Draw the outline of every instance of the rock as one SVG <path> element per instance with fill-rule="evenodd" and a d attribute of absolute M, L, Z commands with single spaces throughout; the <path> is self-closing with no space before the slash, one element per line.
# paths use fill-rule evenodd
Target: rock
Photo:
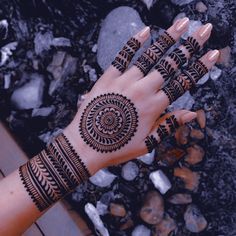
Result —
<path fill-rule="evenodd" d="M 109 232 L 108 231 L 105 227 L 99 215 L 97 210 L 91 203 L 87 203 L 84 208 L 86 213 L 92 222 L 93 222 L 94 226 L 99 233 L 103 236 L 109 236 Z"/>
<path fill-rule="evenodd" d="M 44 81 L 42 75 L 36 74 L 30 74 L 29 77 L 30 81 L 21 87 L 17 89 L 15 89 L 11 97 L 11 101 L 15 106 L 18 109 L 22 110 L 27 109 L 38 108 L 42 103 L 43 94 L 44 86 Z"/>
<path fill-rule="evenodd" d="M 210 71 L 210 78 L 215 81 L 222 75 L 222 70 L 215 66 L 214 65 Z"/>
<path fill-rule="evenodd" d="M 9 43 L 3 47 L 1 48 L 0 53 L 1 53 L 0 66 L 3 66 L 7 61 L 12 54 L 13 53 L 12 51 L 16 50 L 16 48 L 18 44 L 17 42 L 13 42 Z"/>
<path fill-rule="evenodd" d="M 197 21 L 191 20 L 189 22 L 189 27 L 186 33 L 184 33 L 181 37 L 186 40 L 187 38 L 193 34 L 193 32 L 195 32 L 201 25 L 202 27 L 202 25 L 201 21 Z"/>
<path fill-rule="evenodd" d="M 204 230 L 207 226 L 207 222 L 205 218 L 201 213 L 199 209 L 194 205 L 189 205 L 185 213 L 184 214 L 185 225 L 188 230 L 194 233 L 198 233 Z"/>
<path fill-rule="evenodd" d="M 125 223 L 120 226 L 120 230 L 126 230 L 132 227 L 133 227 L 134 223 L 132 219 L 128 219 Z"/>
<path fill-rule="evenodd" d="M 143 221 L 149 224 L 153 225 L 157 224 L 162 220 L 164 213 L 164 202 L 161 195 L 157 192 L 155 191 L 151 191 L 150 193 L 149 191 L 145 197 L 143 205 L 140 211 L 140 216 Z"/>
<path fill-rule="evenodd" d="M 210 77 L 209 72 L 203 76 L 200 80 L 198 80 L 197 84 L 199 85 L 203 85 L 204 84 L 208 81 Z"/>
<path fill-rule="evenodd" d="M 56 128 L 53 132 L 49 131 L 38 136 L 38 138 L 44 142 L 45 144 L 49 145 L 53 140 L 53 139 L 61 133 L 62 133 L 63 130 L 59 128 Z"/>
<path fill-rule="evenodd" d="M 178 193 L 173 195 L 168 199 L 168 203 L 169 202 L 173 204 L 188 204 L 192 202 L 192 198 L 190 194 Z"/>
<path fill-rule="evenodd" d="M 139 172 L 139 168 L 138 167 L 135 163 L 130 161 L 131 162 L 129 162 L 124 165 L 123 165 L 121 173 L 122 176 L 125 180 L 130 181 L 134 180 L 137 176 Z"/>
<path fill-rule="evenodd" d="M 10 88 L 11 80 L 11 74 L 5 74 L 4 77 L 4 89 L 9 89 Z"/>
<path fill-rule="evenodd" d="M 200 1 L 201 2 L 197 2 L 196 6 L 196 10 L 201 13 L 202 13 L 206 12 L 208 8 L 207 7 L 204 3 Z"/>
<path fill-rule="evenodd" d="M 90 66 L 88 65 L 83 65 L 84 72 L 87 73 L 88 72 L 90 80 L 94 82 L 96 82 L 97 78 L 96 70 Z"/>
<path fill-rule="evenodd" d="M 97 51 L 97 44 L 94 44 L 91 51 L 94 53 L 98 52 Z"/>
<path fill-rule="evenodd" d="M 191 165 L 194 165 L 202 161 L 205 154 L 205 152 L 202 147 L 196 144 L 188 148 L 187 149 L 188 154 L 185 158 L 186 162 L 187 162 Z"/>
<path fill-rule="evenodd" d="M 199 125 L 203 130 L 206 126 L 206 115 L 204 110 L 200 109 L 201 110 L 196 111 L 197 115 L 197 118 L 196 118 Z"/>
<path fill-rule="evenodd" d="M 139 160 L 148 165 L 152 164 L 155 158 L 155 150 L 154 150 L 150 153 L 148 153 L 144 155 L 137 158 Z"/>
<path fill-rule="evenodd" d="M 146 227 L 147 226 L 141 225 L 136 226 L 135 228 L 132 232 L 131 236 L 151 236 L 151 230 Z"/>
<path fill-rule="evenodd" d="M 183 109 L 190 110 L 195 102 L 189 91 L 186 92 L 174 102 L 170 105 L 169 105 L 168 109 L 172 111 L 175 110 Z"/>
<path fill-rule="evenodd" d="M 52 46 L 59 47 L 71 47 L 71 44 L 70 39 L 62 37 L 57 37 L 59 38 L 54 38 L 51 43 Z"/>
<path fill-rule="evenodd" d="M 158 163 L 163 166 L 171 166 L 173 165 L 185 155 L 185 151 L 179 148 L 173 148 L 166 150 L 161 153 L 159 151 L 158 159 L 160 159 L 160 161 Z"/>
<path fill-rule="evenodd" d="M 171 188 L 171 184 L 169 180 L 165 174 L 160 170 L 159 170 L 152 172 L 149 176 L 149 177 L 153 183 L 155 187 L 156 188 L 163 194 L 164 194 Z"/>
<path fill-rule="evenodd" d="M 176 130 L 175 134 L 175 138 L 176 140 L 179 145 L 184 145 L 188 143 L 189 133 L 190 135 L 190 128 L 186 125 L 184 125 L 180 127 Z"/>
<path fill-rule="evenodd" d="M 97 172 L 93 176 L 89 178 L 90 182 L 97 186 L 102 187 L 106 187 L 110 186 L 112 182 L 113 182 L 116 177 L 117 176 L 111 173 L 107 170 L 106 169 L 102 169 Z"/>
<path fill-rule="evenodd" d="M 204 139 L 205 135 L 204 134 L 201 130 L 196 129 L 192 129 L 190 133 L 190 136 L 191 138 L 200 140 Z"/>
<path fill-rule="evenodd" d="M 182 179 L 185 185 L 185 188 L 190 190 L 192 191 L 196 191 L 198 187 L 199 183 L 199 179 L 200 177 L 198 173 L 196 172 L 194 172 L 189 169 L 185 167 L 181 167 L 183 168 L 175 168 L 174 171 L 174 176 L 178 177 Z"/>
<path fill-rule="evenodd" d="M 124 217 L 126 215 L 126 211 L 124 206 L 121 204 L 111 203 L 110 206 L 110 211 L 111 215 L 120 217 Z"/>
<path fill-rule="evenodd" d="M 231 57 L 231 48 L 228 46 L 219 50 L 220 51 L 220 55 L 218 61 L 217 61 L 218 63 L 223 65 L 227 67 L 230 65 Z"/>
<path fill-rule="evenodd" d="M 193 0 L 171 0 L 171 1 L 173 4 L 181 6 L 184 5 L 191 3 Z"/>
<path fill-rule="evenodd" d="M 172 235 L 171 232 L 175 231 L 177 227 L 177 226 L 174 220 L 173 220 L 167 213 L 164 218 L 160 223 L 155 226 L 155 235 L 158 236 L 167 236 Z"/>
<path fill-rule="evenodd" d="M 108 213 L 108 206 L 100 201 L 97 201 L 96 205 L 96 209 L 97 209 L 99 215 L 104 215 Z"/>
<path fill-rule="evenodd" d="M 8 23 L 6 19 L 2 20 L 0 22 L 0 41 L 5 40 L 7 38 L 8 34 Z"/>
<path fill-rule="evenodd" d="M 145 27 L 144 23 L 142 22 L 140 17 L 137 11 L 129 7 L 123 6 L 115 9 L 110 12 L 105 19 L 99 34 L 98 42 L 97 59 L 98 63 L 103 70 L 107 69 L 108 67 L 114 59 L 116 55 L 121 49 L 128 40 L 131 37 L 143 28 Z M 150 45 L 152 39 L 149 39 L 145 44 L 146 47 Z M 136 57 L 141 54 L 139 51 L 136 56 Z"/>
<path fill-rule="evenodd" d="M 55 109 L 55 108 L 54 106 L 50 106 L 50 107 L 37 108 L 33 109 L 32 113 L 32 117 L 43 116 L 41 117 L 46 117 L 50 115 Z"/>
<path fill-rule="evenodd" d="M 156 0 L 141 0 L 144 2 L 148 9 L 150 9 L 153 5 L 154 3 L 155 5 Z"/>

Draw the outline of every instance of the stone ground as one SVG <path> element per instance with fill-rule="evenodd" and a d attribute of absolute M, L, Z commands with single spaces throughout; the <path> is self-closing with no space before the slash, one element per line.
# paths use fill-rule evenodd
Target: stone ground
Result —
<path fill-rule="evenodd" d="M 236 166 L 235 160 L 236 156 L 236 98 L 235 94 L 236 88 L 236 20 L 235 16 L 236 10 L 234 0 L 223 0 L 217 1 L 209 0 L 203 1 L 207 7 L 207 11 L 202 13 L 196 10 L 196 1 L 144 1 L 150 4 L 150 9 L 140 0 L 132 0 L 64 1 L 18 0 L 12 1 L 0 0 L 0 20 L 7 20 L 0 23 L 0 44 L 1 50 L 0 73 L 0 118 L 11 130 L 18 139 L 25 151 L 31 156 L 39 152 L 50 139 L 53 134 L 57 133 L 69 123 L 76 112 L 78 98 L 92 87 L 97 78 L 101 75 L 102 69 L 97 62 L 98 38 L 102 23 L 108 13 L 113 9 L 120 6 L 129 6 L 136 10 L 145 24 L 151 26 L 153 30 L 153 40 L 159 31 L 171 25 L 174 18 L 180 13 L 184 13 L 192 20 L 204 22 L 211 21 L 214 25 L 213 35 L 206 47 L 211 48 L 224 48 L 224 61 L 216 67 L 222 70 L 222 74 L 217 80 L 209 79 L 195 90 L 191 91 L 191 96 L 194 101 L 193 110 L 204 109 L 207 119 L 207 126 L 204 130 L 205 138 L 199 142 L 204 149 L 206 154 L 202 162 L 190 168 L 200 173 L 201 178 L 197 191 L 191 193 L 193 203 L 198 206 L 208 222 L 207 228 L 197 235 L 236 235 L 236 203 L 236 180 L 235 176 Z M 129 235 L 138 224 L 142 224 L 151 229 L 150 225 L 143 222 L 138 215 L 137 205 L 141 203 L 146 193 L 155 189 L 148 177 L 149 173 L 160 168 L 171 179 L 172 188 L 163 199 L 178 191 L 186 192 L 173 175 L 173 168 L 167 168 L 162 166 L 155 160 L 151 166 L 139 161 L 134 161 L 139 169 L 139 175 L 131 182 L 123 179 L 121 172 L 122 166 L 109 168 L 109 171 L 118 176 L 109 187 L 102 188 L 89 182 L 82 186 L 72 195 L 67 198 L 77 210 L 87 219 L 89 224 L 93 227 L 91 222 L 84 213 L 84 205 L 88 202 L 96 204 L 103 195 L 103 202 L 108 204 L 115 195 L 117 203 L 125 205 L 127 213 L 126 217 L 110 217 L 109 213 L 101 217 L 111 235 Z M 178 223 L 174 235 L 196 235 L 186 229 L 183 216 L 186 207 L 170 204 L 165 201 L 166 212 Z M 134 224 L 126 231 L 119 230 L 122 224 L 131 218 Z M 180 4 L 184 2 L 191 2 L 185 6 Z M 175 142 L 169 141 L 169 146 Z"/>

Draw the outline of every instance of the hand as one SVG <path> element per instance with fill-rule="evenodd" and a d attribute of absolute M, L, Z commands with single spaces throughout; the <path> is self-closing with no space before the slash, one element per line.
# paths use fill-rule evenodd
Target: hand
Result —
<path fill-rule="evenodd" d="M 162 58 L 169 48 L 177 42 L 183 33 L 187 30 L 189 22 L 189 18 L 184 18 L 177 21 L 149 48 L 140 57 L 127 71 L 127 68 L 132 58 L 136 52 L 150 35 L 150 29 L 147 27 L 130 39 L 124 47 L 118 54 L 112 64 L 105 72 L 89 93 L 79 109 L 74 119 L 64 132 L 67 137 L 81 157 L 88 168 L 91 174 L 104 167 L 124 162 L 151 151 L 165 137 L 179 126 L 190 121 L 196 117 L 196 113 L 185 110 L 175 111 L 158 119 L 168 105 L 182 95 L 185 91 L 194 87 L 196 83 L 217 61 L 219 54 L 219 50 L 211 50 L 197 61 L 181 72 L 180 75 L 174 77 L 175 73 L 200 49 L 210 36 L 212 28 L 212 24 L 207 24 L 202 26 L 190 37 L 181 45 L 165 57 Z M 164 81 L 168 81 L 163 88 Z M 150 71 L 154 66 L 154 70 Z"/>

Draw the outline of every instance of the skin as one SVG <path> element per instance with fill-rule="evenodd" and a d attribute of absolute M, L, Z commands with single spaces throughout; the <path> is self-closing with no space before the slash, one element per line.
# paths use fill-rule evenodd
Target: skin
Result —
<path fill-rule="evenodd" d="M 196 117 L 196 113 L 185 110 L 175 111 L 160 118 L 160 116 L 169 104 L 168 97 L 160 90 L 164 82 L 162 77 L 159 72 L 154 70 L 144 77 L 140 71 L 136 66 L 132 66 L 126 72 L 122 73 L 112 66 L 110 66 L 101 77 L 86 97 L 78 111 L 74 119 L 69 126 L 65 128 L 64 133 L 78 153 L 92 175 L 100 169 L 110 165 L 114 165 L 120 163 L 133 159 L 148 152 L 144 142 L 145 138 L 152 133 L 160 143 L 161 140 L 157 136 L 156 131 L 159 124 L 166 124 L 166 118 L 174 114 L 177 120 L 180 125 L 190 121 Z M 129 143 L 117 151 L 110 153 L 101 153 L 94 150 L 84 142 L 78 131 L 78 127 L 81 115 L 84 109 L 91 100 L 98 96 L 108 92 L 112 92 L 124 95 L 132 101 L 138 112 L 139 120 L 137 131 Z M 20 235 L 35 221 L 45 212 L 39 212 L 23 186 L 17 170 L 0 182 L 0 187 L 1 191 L 0 198 L 0 204 L 1 208 L 0 215 L 0 235 L 8 236 Z M 208 27 L 204 26 L 200 27 L 192 36 L 198 41 L 201 46 L 207 41 L 210 36 L 212 26 Z M 170 35 L 177 41 L 188 28 L 188 19 L 183 25 L 181 30 L 176 29 L 181 23 L 179 19 L 176 23 L 167 30 Z M 201 60 L 209 70 L 215 64 L 219 55 L 216 51 L 212 60 L 212 51 L 210 51 L 202 57 Z M 134 37 L 143 44 L 151 34 L 148 29 L 145 35 L 136 34 Z M 168 56 L 166 57 L 177 71 L 178 69 L 174 62 Z M 204 37 L 201 36 L 205 29 Z M 187 51 L 185 55 L 189 58 Z"/>

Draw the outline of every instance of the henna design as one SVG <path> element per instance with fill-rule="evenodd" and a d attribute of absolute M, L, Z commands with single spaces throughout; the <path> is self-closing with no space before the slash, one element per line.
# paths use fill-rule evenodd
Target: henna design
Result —
<path fill-rule="evenodd" d="M 112 65 L 116 68 L 122 73 L 125 71 L 136 52 L 140 48 L 141 44 L 138 40 L 132 37 L 126 44 L 123 48 L 118 54 L 115 59 L 112 63 Z"/>
<path fill-rule="evenodd" d="M 185 91 L 190 89 L 195 86 L 198 80 L 205 75 L 208 71 L 207 67 L 199 60 L 193 64 L 193 65 L 188 68 L 188 70 L 184 70 L 178 77 L 170 81 L 162 90 L 167 96 L 171 104 L 174 101 L 179 97 L 184 94 Z"/>
<path fill-rule="evenodd" d="M 89 178 L 90 175 L 86 167 L 78 155 L 74 150 L 64 134 L 60 134 L 55 140 L 52 144 L 29 161 L 23 165 L 19 169 L 19 174 L 26 190 L 37 207 L 39 211 L 43 211 L 51 205 L 63 197 L 72 190 L 78 185 Z"/>
<path fill-rule="evenodd" d="M 186 56 L 181 49 L 177 48 L 172 52 L 170 53 L 169 57 L 175 62 L 178 67 L 180 67 L 180 66 L 185 64 L 187 62 L 187 58 Z"/>
<path fill-rule="evenodd" d="M 170 62 L 165 59 L 162 59 L 160 62 L 155 68 L 162 76 L 165 81 L 169 79 L 171 77 L 172 77 L 175 72 L 175 70 Z"/>
<path fill-rule="evenodd" d="M 175 44 L 175 40 L 170 36 L 168 32 L 164 32 L 164 34 L 160 36 L 158 40 L 147 49 L 138 59 L 138 60 L 133 64 L 137 66 L 143 74 L 145 76 L 158 61 L 167 50 L 174 44 Z"/>
<path fill-rule="evenodd" d="M 95 98 L 88 104 L 83 113 L 81 117 L 79 128 L 80 133 L 84 141 L 91 147 L 96 150 L 100 152 L 110 152 L 115 151 L 119 149 L 128 143 L 134 135 L 137 129 L 138 123 L 138 114 L 134 105 L 129 99 L 122 95 L 111 93 L 101 95 Z"/>
<path fill-rule="evenodd" d="M 158 143 L 157 139 L 152 135 L 149 136 L 148 135 L 145 139 L 145 143 L 149 154 L 150 153 L 151 153 L 156 146 L 157 148 Z"/>
<path fill-rule="evenodd" d="M 184 42 L 183 46 L 185 46 L 185 47 L 188 51 L 191 57 L 195 52 L 196 52 L 200 50 L 200 45 L 195 38 L 191 37 L 188 37 L 186 41 Z"/>
<path fill-rule="evenodd" d="M 170 117 L 166 119 L 166 124 L 167 124 L 169 128 L 169 132 L 172 133 L 179 127 L 179 124 L 175 116 L 176 115 L 171 115 Z"/>

